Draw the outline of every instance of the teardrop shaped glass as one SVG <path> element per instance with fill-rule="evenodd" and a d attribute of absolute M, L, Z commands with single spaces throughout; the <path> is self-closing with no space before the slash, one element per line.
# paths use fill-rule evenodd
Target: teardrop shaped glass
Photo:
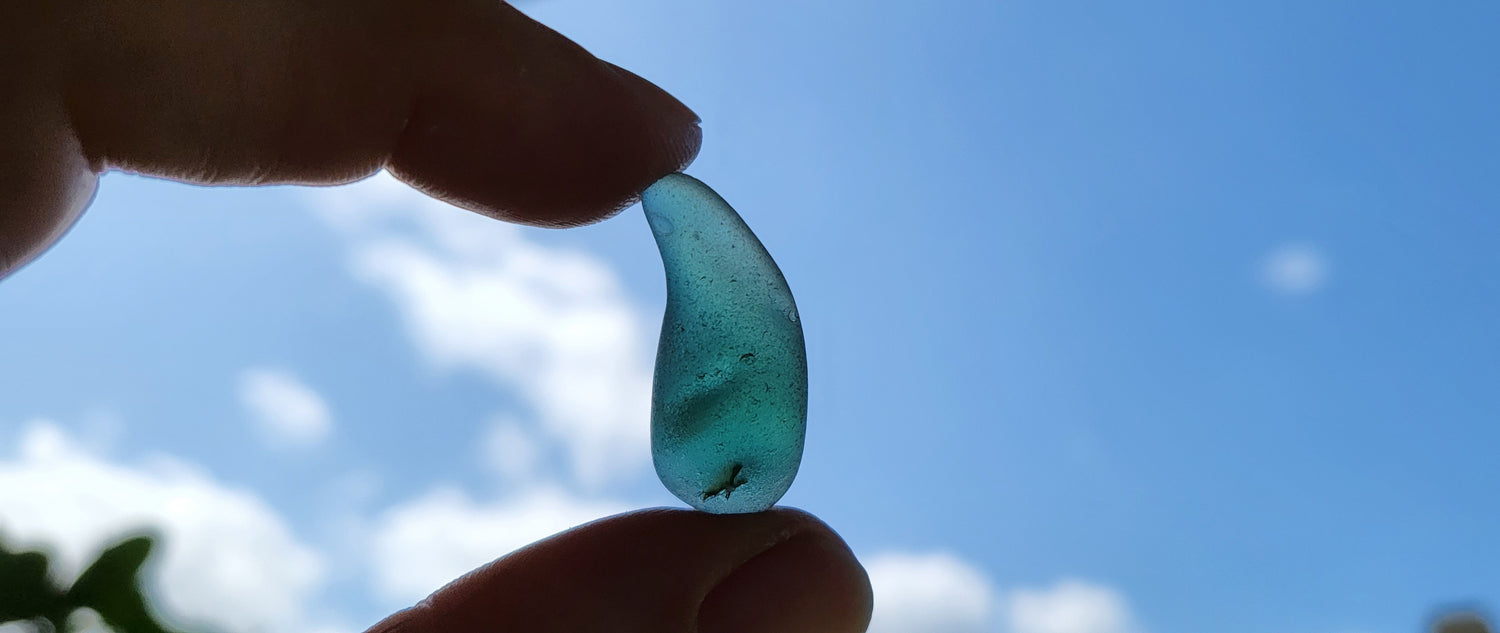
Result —
<path fill-rule="evenodd" d="M 778 266 L 734 209 L 704 183 L 683 174 L 668 175 L 643 193 L 643 206 L 663 260 L 667 281 L 667 303 L 658 347 L 652 393 L 652 456 L 659 478 L 672 494 L 695 508 L 712 513 L 747 513 L 769 509 L 787 491 L 796 475 L 803 451 L 807 400 L 807 372 L 804 339 L 793 296 Z"/>

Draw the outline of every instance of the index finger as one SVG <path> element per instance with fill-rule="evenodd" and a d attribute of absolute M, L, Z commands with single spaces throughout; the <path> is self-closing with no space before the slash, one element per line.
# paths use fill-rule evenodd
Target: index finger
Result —
<path fill-rule="evenodd" d="M 701 137 L 696 114 L 653 84 L 602 60 L 503 2 L 491 0 L 253 0 L 232 3 L 185 0 L 78 1 L 11 6 L 6 34 L 21 52 L 6 62 L 22 81 L 0 125 L 0 194 L 10 201 L 0 217 L 0 250 L 15 266 L 48 245 L 83 208 L 96 173 L 112 168 L 204 184 L 337 184 L 357 180 L 383 167 L 426 193 L 497 219 L 543 226 L 572 226 L 604 219 L 630 203 L 656 178 L 684 167 L 696 154 Z"/>

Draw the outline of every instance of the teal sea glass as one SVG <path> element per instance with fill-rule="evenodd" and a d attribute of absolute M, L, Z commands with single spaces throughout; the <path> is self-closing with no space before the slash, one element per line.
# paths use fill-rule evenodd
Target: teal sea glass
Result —
<path fill-rule="evenodd" d="M 792 293 L 776 263 L 734 209 L 704 183 L 683 174 L 672 174 L 655 183 L 643 193 L 643 207 L 663 260 L 667 282 L 667 301 L 658 348 L 653 382 L 651 435 L 654 465 L 665 488 L 693 507 L 710 513 L 748 513 L 769 509 L 788 490 L 799 468 L 803 450 L 807 400 L 807 372 L 804 339 Z"/>

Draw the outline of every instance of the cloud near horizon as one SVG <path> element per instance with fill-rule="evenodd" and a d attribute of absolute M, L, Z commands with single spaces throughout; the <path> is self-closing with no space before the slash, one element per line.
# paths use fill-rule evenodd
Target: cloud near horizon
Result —
<path fill-rule="evenodd" d="M 222 484 L 197 467 L 169 456 L 156 456 L 141 464 L 122 464 L 98 456 L 52 421 L 36 420 L 24 426 L 15 456 L 0 456 L 0 531 L 12 546 L 50 548 L 58 580 L 68 584 L 92 555 L 121 536 L 150 527 L 162 536 L 155 562 L 159 586 L 151 588 L 168 617 L 187 623 L 208 624 L 233 633 L 269 631 L 308 632 L 315 628 L 308 601 L 321 590 L 327 569 L 323 556 L 298 538 L 278 513 L 252 492 Z"/>

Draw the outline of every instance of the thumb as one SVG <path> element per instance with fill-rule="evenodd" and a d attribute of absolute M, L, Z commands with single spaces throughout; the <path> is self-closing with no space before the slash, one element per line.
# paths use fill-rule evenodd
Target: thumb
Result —
<path fill-rule="evenodd" d="M 661 509 L 630 513 L 588 524 L 531 545 L 459 579 L 416 606 L 390 617 L 372 629 L 370 633 L 446 633 L 450 632 L 563 633 L 602 631 L 625 633 L 861 633 L 867 628 L 872 606 L 868 577 L 846 545 L 830 528 L 805 512 L 781 508 L 752 515 L 721 515 Z"/>

